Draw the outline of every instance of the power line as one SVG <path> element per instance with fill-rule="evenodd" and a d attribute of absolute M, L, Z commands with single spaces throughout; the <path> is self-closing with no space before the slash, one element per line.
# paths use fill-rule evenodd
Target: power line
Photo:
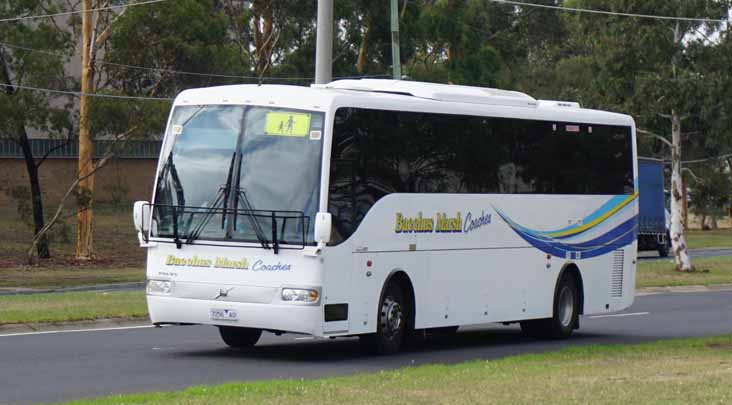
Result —
<path fill-rule="evenodd" d="M 140 66 L 109 62 L 99 60 L 94 62 L 102 65 L 106 65 L 124 68 L 166 73 L 182 75 L 189 75 L 203 77 L 233 78 L 240 79 L 254 79 L 259 80 L 260 76 L 249 76 L 222 74 L 202 73 L 167 69 L 146 67 Z M 35 52 L 55 56 L 67 56 L 59 52 L 56 52 L 36 49 L 18 45 L 2 42 L 0 44 L 9 48 L 19 49 L 30 52 Z M 261 79 L 274 80 L 309 80 L 313 78 L 309 77 L 261 77 Z"/>
<path fill-rule="evenodd" d="M 91 97 L 119 99 L 144 100 L 149 101 L 173 101 L 173 98 L 151 97 L 138 96 L 116 95 L 97 93 L 84 93 L 75 91 L 57 90 L 27 86 L 19 85 L 11 85 L 0 83 L 0 87 L 6 88 L 17 89 L 58 94 L 80 96 L 85 95 Z"/>
<path fill-rule="evenodd" d="M 78 11 L 73 11 L 50 14 L 29 16 L 25 16 L 8 18 L 0 19 L 0 22 L 12 22 L 16 21 L 36 19 L 70 15 L 83 13 L 83 10 L 76 10 Z M 89 10 L 87 11 L 100 11 L 114 9 L 118 9 L 130 7 L 135 6 L 144 5 L 162 2 L 167 0 L 149 0 L 136 3 L 129 3 L 121 5 L 115 5 L 103 7 L 98 8 Z"/>
<path fill-rule="evenodd" d="M 265 76 L 261 77 L 257 76 L 251 76 L 209 73 L 205 73 L 193 72 L 159 68 L 155 68 L 109 62 L 99 60 L 94 63 L 104 65 L 154 72 L 167 73 L 177 75 L 188 75 L 200 77 L 207 77 L 256 80 L 272 80 L 297 81 L 312 80 L 312 77 L 299 77 L 291 76 L 287 77 Z M 24 46 L 0 42 L 0 46 L 5 46 L 9 48 L 19 49 L 24 51 L 63 57 L 67 55 L 60 52 L 56 52 L 45 50 L 41 50 Z M 335 77 L 335 79 L 368 78 L 371 77 L 383 77 L 386 75 L 363 75 L 359 76 L 345 76 Z"/>
<path fill-rule="evenodd" d="M 597 14 L 617 16 L 654 19 L 664 20 L 687 21 L 695 21 L 715 23 L 724 23 L 730 21 L 727 19 L 716 19 L 689 17 L 679 17 L 631 13 L 607 11 L 590 9 L 548 5 L 507 0 L 486 0 L 495 3 L 507 4 L 520 6 L 540 8 L 571 12 Z"/>
<path fill-rule="evenodd" d="M 19 85 L 11 85 L 0 83 L 0 88 L 20 89 L 24 90 L 57 94 L 78 96 L 79 97 L 83 95 L 91 97 L 115 99 L 140 100 L 149 101 L 165 101 L 169 102 L 174 100 L 173 98 L 155 97 L 134 96 L 122 95 L 116 95 L 100 93 L 84 93 L 76 91 L 58 90 Z M 373 75 L 371 76 L 354 76 L 350 77 L 346 76 L 338 77 L 342 79 L 355 78 L 382 77 L 386 75 Z"/>

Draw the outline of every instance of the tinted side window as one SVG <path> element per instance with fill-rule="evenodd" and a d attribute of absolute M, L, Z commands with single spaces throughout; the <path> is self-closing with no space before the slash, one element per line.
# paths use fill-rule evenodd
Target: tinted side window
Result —
<path fill-rule="evenodd" d="M 372 205 L 388 193 L 489 193 L 582 194 L 627 194 L 633 192 L 631 140 L 630 128 L 622 127 L 483 117 L 345 108 L 336 111 L 331 159 L 329 209 L 334 218 L 334 244 L 344 240 L 353 233 Z"/>

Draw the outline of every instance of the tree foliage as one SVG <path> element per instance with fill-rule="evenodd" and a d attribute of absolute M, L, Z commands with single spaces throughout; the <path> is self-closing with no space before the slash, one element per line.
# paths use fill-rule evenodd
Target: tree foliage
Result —
<path fill-rule="evenodd" d="M 504 88 L 524 91 L 538 98 L 579 101 L 583 106 L 631 114 L 641 128 L 668 138 L 638 137 L 642 154 L 666 158 L 686 158 L 708 157 L 732 152 L 732 77 L 732 36 L 729 23 L 664 20 L 567 12 L 477 0 L 399 0 L 401 66 L 404 75 L 416 80 Z M 110 28 L 99 45 L 95 66 L 95 91 L 100 94 L 171 98 L 186 88 L 243 83 L 274 83 L 308 85 L 314 72 L 317 2 L 288 0 L 176 0 L 98 13 L 97 21 Z M 60 29 L 52 19 L 0 24 L 0 42 L 14 43 L 41 50 L 54 50 L 53 55 L 0 45 L 3 83 L 66 89 L 74 83 L 63 69 L 70 56 L 78 59 L 78 18 L 71 18 L 70 29 Z M 389 2 L 370 0 L 340 0 L 335 2 L 333 73 L 337 77 L 365 76 L 390 77 L 392 64 Z M 70 128 L 75 116 L 67 98 L 5 87 L 0 96 L 0 113 L 9 118 L 0 122 L 0 136 L 16 136 L 23 129 L 58 135 Z M 169 101 L 94 98 L 91 105 L 91 126 L 94 136 L 158 136 L 162 131 L 170 105 Z M 532 3 L 628 13 L 720 19 L 729 16 L 731 0 L 536 0 Z M 0 4 L 0 16 L 44 14 L 65 8 L 66 0 L 9 0 Z M 678 142 L 671 137 L 677 128 Z"/>
<path fill-rule="evenodd" d="M 70 80 L 63 67 L 71 52 L 71 34 L 50 21 L 33 22 L 17 21 L 0 25 L 0 113 L 0 138 L 9 139 L 20 147 L 23 153 L 29 180 L 29 193 L 33 227 L 36 233 L 44 227 L 43 200 L 37 168 L 45 161 L 45 156 L 34 156 L 30 147 L 30 137 L 35 133 L 45 134 L 49 137 L 71 137 L 73 127 L 70 101 L 67 97 L 26 89 L 31 87 L 44 89 L 50 83 L 64 88 Z M 61 9 L 54 1 L 36 1 L 6 0 L 0 4 L 0 17 L 31 15 L 57 11 Z M 42 258 L 50 257 L 48 241 L 45 237 L 37 242 L 37 255 Z M 29 51 L 36 48 L 40 51 Z"/>

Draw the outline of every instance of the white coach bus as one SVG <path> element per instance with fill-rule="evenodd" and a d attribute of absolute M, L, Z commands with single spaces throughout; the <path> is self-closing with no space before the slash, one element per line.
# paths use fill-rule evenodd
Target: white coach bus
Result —
<path fill-rule="evenodd" d="M 242 85 L 186 90 L 175 98 L 161 153 L 152 201 L 135 203 L 134 218 L 141 245 L 147 248 L 147 303 L 153 324 L 207 324 L 217 326 L 225 343 L 234 347 L 254 346 L 263 331 L 303 333 L 321 337 L 358 336 L 380 353 L 397 352 L 408 336 L 438 328 L 452 330 L 461 325 L 518 321 L 526 334 L 543 337 L 568 337 L 579 325 L 579 315 L 618 311 L 631 306 L 634 297 L 638 195 L 634 121 L 630 116 L 581 108 L 575 103 L 536 100 L 522 93 L 483 88 L 385 80 L 342 80 L 319 86 Z"/>

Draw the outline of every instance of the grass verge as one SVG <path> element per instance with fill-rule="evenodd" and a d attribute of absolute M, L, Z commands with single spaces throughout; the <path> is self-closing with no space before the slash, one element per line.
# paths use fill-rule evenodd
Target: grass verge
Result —
<path fill-rule="evenodd" d="M 75 261 L 76 228 L 73 215 L 68 217 L 49 234 L 51 258 L 42 260 L 34 258 L 34 264 L 29 265 L 27 254 L 33 235 L 32 227 L 19 219 L 15 210 L 8 207 L 0 207 L 0 229 L 4 229 L 0 236 L 0 287 L 15 287 L 19 279 L 18 275 L 28 276 L 51 284 L 36 284 L 35 287 L 54 287 L 63 286 L 69 272 L 79 272 L 74 285 L 97 284 L 98 277 L 90 275 L 95 271 L 107 272 L 104 282 L 130 281 L 128 276 L 137 268 L 142 276 L 145 260 L 146 250 L 139 247 L 135 231 L 131 219 L 131 204 L 118 208 L 97 204 L 94 219 L 94 248 L 96 259 L 88 262 Z M 36 273 L 52 272 L 61 278 L 58 283 L 42 274 L 37 277 L 32 275 Z M 69 210 L 66 215 L 72 215 L 73 211 Z"/>
<path fill-rule="evenodd" d="M 732 397 L 732 336 L 711 338 L 676 340 L 637 345 L 588 346 L 565 349 L 552 353 L 515 356 L 497 360 L 475 361 L 454 365 L 431 365 L 343 377 L 314 380 L 284 380 L 199 386 L 173 392 L 111 396 L 91 401 L 77 401 L 69 404 L 226 404 L 353 403 L 434 403 L 447 404 L 482 403 L 730 403 Z"/>
<path fill-rule="evenodd" d="M 693 259 L 692 264 L 697 270 L 689 273 L 675 271 L 675 266 L 672 258 L 665 260 L 640 261 L 637 267 L 636 284 L 636 288 L 651 287 L 680 286 L 693 285 L 708 285 L 732 283 L 732 257 L 714 257 L 710 258 L 701 258 Z"/>
<path fill-rule="evenodd" d="M 0 288 L 58 288 L 102 284 L 133 282 L 142 282 L 145 278 L 145 268 L 101 268 L 93 266 L 87 267 L 76 267 L 57 268 L 29 267 L 22 267 L 0 268 Z"/>
<path fill-rule="evenodd" d="M 77 292 L 71 293 L 0 296 L 0 324 L 51 322 L 77 321 L 109 318 L 134 318 L 147 316 L 147 307 L 144 292 L 140 291 L 120 291 L 118 292 Z"/>
<path fill-rule="evenodd" d="M 703 231 L 699 230 L 690 230 L 686 232 L 687 243 L 690 249 L 711 248 L 728 248 L 732 247 L 732 230 L 728 229 L 720 229 L 716 230 Z"/>

